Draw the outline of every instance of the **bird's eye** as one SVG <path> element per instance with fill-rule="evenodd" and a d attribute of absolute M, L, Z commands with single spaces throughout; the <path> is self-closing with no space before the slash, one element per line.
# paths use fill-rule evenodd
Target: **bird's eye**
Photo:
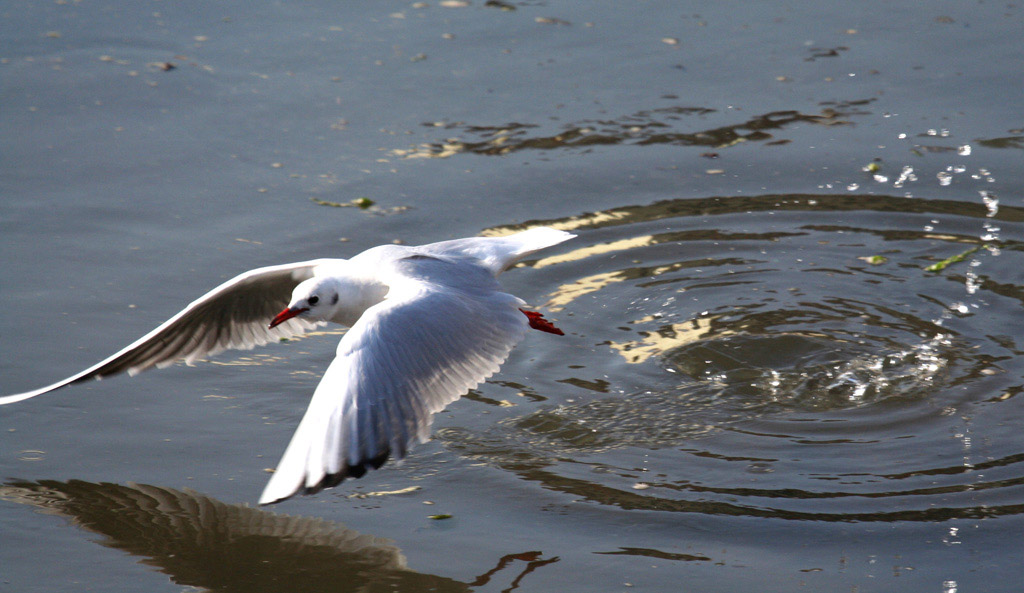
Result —
<path fill-rule="evenodd" d="M 315 305 L 317 304 L 319 300 L 318 296 L 310 296 L 307 301 L 309 305 Z"/>

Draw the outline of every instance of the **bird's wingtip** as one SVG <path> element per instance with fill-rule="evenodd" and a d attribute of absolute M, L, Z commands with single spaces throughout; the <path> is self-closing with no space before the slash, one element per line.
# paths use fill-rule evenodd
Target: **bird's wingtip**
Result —
<path fill-rule="evenodd" d="M 377 470 L 386 463 L 390 456 L 390 448 L 385 448 L 383 451 L 354 465 L 346 465 L 339 471 L 335 473 L 323 473 L 318 482 L 311 486 L 307 485 L 311 481 L 306 477 L 288 479 L 286 469 L 282 474 L 282 467 L 279 467 L 270 480 L 258 500 L 258 505 L 263 506 L 279 503 L 300 494 L 308 495 L 317 493 L 327 488 L 333 488 L 347 479 L 357 479 L 362 477 L 370 470 Z"/>
<path fill-rule="evenodd" d="M 280 480 L 274 480 L 279 476 L 276 472 L 265 487 L 258 500 L 258 505 L 263 506 L 274 504 L 284 501 L 296 495 L 302 490 L 302 483 L 290 483 L 286 484 Z"/>
<path fill-rule="evenodd" d="M 302 476 L 293 476 L 290 478 L 283 472 L 281 467 L 278 467 L 271 477 L 270 481 L 266 485 L 258 500 L 258 504 L 261 506 L 278 503 L 294 496 L 302 489 Z"/>
<path fill-rule="evenodd" d="M 52 387 L 47 387 L 38 389 L 31 391 L 15 394 L 4 396 L 0 396 L 0 406 L 11 404 L 33 398 L 37 396 L 52 390 Z"/>
<path fill-rule="evenodd" d="M 258 500 L 258 506 L 267 506 L 281 502 L 292 496 L 290 495 L 282 497 L 274 496 L 270 496 L 265 491 Z"/>
<path fill-rule="evenodd" d="M 576 234 L 563 230 L 548 226 L 539 226 L 528 229 L 528 230 L 524 232 L 539 235 L 546 235 L 550 237 L 558 237 L 562 241 L 576 237 Z"/>

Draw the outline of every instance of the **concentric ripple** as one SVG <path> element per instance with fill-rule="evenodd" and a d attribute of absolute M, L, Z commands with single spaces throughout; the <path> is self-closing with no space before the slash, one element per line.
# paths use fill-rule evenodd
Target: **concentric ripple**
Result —
<path fill-rule="evenodd" d="M 556 283 L 548 306 L 583 347 L 569 353 L 559 381 L 538 394 L 547 401 L 484 432 L 450 428 L 439 434 L 455 450 L 582 500 L 620 508 L 826 521 L 926 521 L 950 518 L 980 518 L 1024 512 L 1024 448 L 1018 436 L 1024 372 L 1019 341 L 1024 243 L 1006 238 L 1024 236 L 1024 209 L 1002 206 L 982 190 L 976 202 L 875 195 L 771 195 L 736 198 L 678 199 L 543 222 L 581 233 L 573 252 L 527 263 Z"/>

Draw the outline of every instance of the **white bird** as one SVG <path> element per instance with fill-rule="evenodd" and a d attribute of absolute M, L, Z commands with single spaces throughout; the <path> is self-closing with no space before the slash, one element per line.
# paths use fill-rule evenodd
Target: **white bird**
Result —
<path fill-rule="evenodd" d="M 260 504 L 279 502 L 299 492 L 313 493 L 381 466 L 390 455 L 401 459 L 414 439 L 427 440 L 433 415 L 493 374 L 530 327 L 563 335 L 537 312 L 523 310 L 524 301 L 502 291 L 495 277 L 526 256 L 576 236 L 567 232 L 541 227 L 502 237 L 457 239 L 420 246 L 382 245 L 347 259 L 323 259 L 254 269 L 229 280 L 188 305 L 183 311 L 119 352 L 74 376 L 33 391 L 0 398 L 0 405 L 17 402 L 76 383 L 126 372 L 131 375 L 154 366 L 163 367 L 183 359 L 187 364 L 229 349 L 247 349 L 301 333 L 329 321 L 349 326 L 274 474 L 259 499 Z"/>

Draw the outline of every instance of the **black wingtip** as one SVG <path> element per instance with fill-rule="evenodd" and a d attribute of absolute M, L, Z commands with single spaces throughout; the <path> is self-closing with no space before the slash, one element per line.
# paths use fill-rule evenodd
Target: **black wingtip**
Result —
<path fill-rule="evenodd" d="M 390 455 L 390 449 L 387 449 L 378 455 L 372 458 L 364 460 L 355 465 L 348 465 L 342 468 L 339 472 L 326 475 L 316 486 L 303 488 L 301 492 L 305 495 L 316 494 L 324 489 L 334 487 L 338 485 L 348 478 L 355 479 L 361 478 L 370 470 L 376 470 L 383 466 L 387 461 Z"/>

